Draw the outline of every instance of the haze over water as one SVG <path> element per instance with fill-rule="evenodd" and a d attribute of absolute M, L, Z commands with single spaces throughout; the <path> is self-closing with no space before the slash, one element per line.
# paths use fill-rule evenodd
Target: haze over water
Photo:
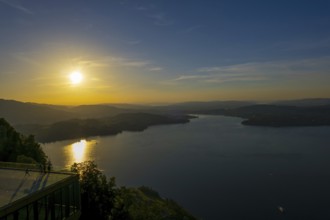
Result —
<path fill-rule="evenodd" d="M 101 169 L 109 176 L 115 176 L 119 185 L 137 186 L 144 185 L 149 186 L 158 191 L 162 196 L 174 199 L 196 216 L 203 219 L 323 219 L 330 218 L 328 210 L 330 194 L 328 187 L 330 183 L 330 174 L 329 147 L 326 143 L 330 143 L 330 127 L 269 128 L 244 126 L 240 124 L 241 119 L 221 116 L 201 116 L 187 124 L 157 126 L 149 128 L 142 132 L 125 132 L 116 136 L 96 137 L 78 142 L 72 141 L 63 141 L 44 145 L 44 150 L 55 166 L 66 166 L 74 162 L 91 159 L 95 160 Z M 286 211 L 285 215 L 280 215 L 277 210 L 278 206 L 284 207 Z"/>

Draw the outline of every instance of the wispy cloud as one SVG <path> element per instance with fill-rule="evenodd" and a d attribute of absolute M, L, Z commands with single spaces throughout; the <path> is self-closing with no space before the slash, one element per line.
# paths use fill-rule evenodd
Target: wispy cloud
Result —
<path fill-rule="evenodd" d="M 185 82 L 208 83 L 217 83 L 236 82 L 242 81 L 247 82 L 252 82 L 266 80 L 267 78 L 268 77 L 258 75 L 258 74 L 248 76 L 243 74 L 237 74 L 217 74 L 197 75 L 183 75 L 176 78 L 172 80 L 173 84 L 174 82 L 181 83 Z"/>
<path fill-rule="evenodd" d="M 131 61 L 127 60 L 126 61 L 122 61 L 119 63 L 123 66 L 134 67 L 145 67 L 150 63 L 147 61 Z"/>
<path fill-rule="evenodd" d="M 142 14 L 147 17 L 151 18 L 152 21 L 155 25 L 160 26 L 169 26 L 175 23 L 174 22 L 174 21 L 167 16 L 167 14 L 159 9 L 159 8 L 154 2 L 151 4 L 147 5 L 143 5 L 139 4 L 135 6 L 135 10 L 139 11 Z"/>
<path fill-rule="evenodd" d="M 154 19 L 154 24 L 160 26 L 168 26 L 173 24 L 174 23 L 173 20 L 171 20 L 167 17 L 165 13 L 159 13 L 155 14 L 148 16 Z"/>
<path fill-rule="evenodd" d="M 208 75 L 182 75 L 178 77 L 172 80 L 175 81 L 179 81 L 194 80 L 204 80 L 210 78 L 210 76 Z"/>
<path fill-rule="evenodd" d="M 203 73 L 219 73 L 217 74 L 226 73 L 242 73 L 246 74 L 257 73 L 265 75 L 277 75 L 275 76 L 284 75 L 301 74 L 317 72 L 324 73 L 329 71 L 330 67 L 330 57 L 320 57 L 322 58 L 306 59 L 286 61 L 279 61 L 259 62 L 255 62 L 239 64 L 229 66 L 225 66 L 205 67 L 198 69 L 198 72 Z"/>
<path fill-rule="evenodd" d="M 134 67 L 144 67 L 148 65 L 149 63 L 149 61 L 141 60 L 137 60 L 131 59 L 120 57 L 119 57 L 108 56 L 104 58 L 104 61 L 110 64 L 119 65 L 119 66 Z"/>
<path fill-rule="evenodd" d="M 78 57 L 71 60 L 72 65 L 76 66 L 85 67 L 102 67 L 113 66 L 134 67 L 139 68 L 146 67 L 148 66 L 150 62 L 145 60 L 140 60 L 130 59 L 122 57 L 108 56 L 103 57 L 92 58 L 84 57 Z"/>
<path fill-rule="evenodd" d="M 164 69 L 160 67 L 152 67 L 148 69 L 150 70 L 148 71 L 161 71 Z"/>
<path fill-rule="evenodd" d="M 72 60 L 72 64 L 75 65 L 79 66 L 80 67 L 105 67 L 109 65 L 107 63 L 97 59 L 80 58 L 75 58 L 73 59 Z"/>
<path fill-rule="evenodd" d="M 191 74 L 181 75 L 169 81 L 173 84 L 184 83 L 188 82 L 203 83 L 215 83 L 238 82 L 249 82 L 272 81 L 295 79 L 297 77 L 305 77 L 326 76 L 330 77 L 330 57 L 323 57 L 316 59 L 306 59 L 291 61 L 256 62 L 239 64 L 227 66 L 216 66 L 199 68 Z"/>
<path fill-rule="evenodd" d="M 6 4 L 7 6 L 11 6 L 10 7 L 20 11 L 24 13 L 32 15 L 33 14 L 34 14 L 31 10 L 27 8 L 22 6 L 22 5 L 18 3 L 13 0 L 0 0 L 0 2 Z"/>

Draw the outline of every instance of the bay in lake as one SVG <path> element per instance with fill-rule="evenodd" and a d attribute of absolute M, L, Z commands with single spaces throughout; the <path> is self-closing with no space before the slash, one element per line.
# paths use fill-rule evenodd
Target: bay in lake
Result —
<path fill-rule="evenodd" d="M 221 116 L 201 116 L 187 124 L 157 126 L 151 127 L 142 132 L 124 132 L 116 136 L 94 137 L 87 140 L 75 141 L 62 141 L 43 145 L 44 150 L 55 166 L 67 166 L 73 163 L 91 159 L 96 161 L 99 166 L 107 176 L 115 176 L 118 185 L 135 186 L 146 185 L 160 192 L 163 197 L 172 198 L 200 219 L 218 219 L 222 220 L 233 219 L 252 219 L 256 220 L 275 219 L 314 219 L 330 219 L 330 127 L 315 127 L 273 128 L 244 126 L 240 124 L 241 119 Z M 278 212 L 279 205 L 285 209 L 284 215 Z"/>

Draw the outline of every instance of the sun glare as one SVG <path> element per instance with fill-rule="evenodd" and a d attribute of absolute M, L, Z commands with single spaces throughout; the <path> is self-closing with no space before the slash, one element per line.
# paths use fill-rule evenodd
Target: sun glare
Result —
<path fill-rule="evenodd" d="M 75 85 L 81 83 L 81 82 L 83 79 L 83 77 L 80 71 L 73 71 L 69 76 L 71 83 L 71 84 Z"/>
<path fill-rule="evenodd" d="M 85 140 L 80 140 L 80 141 L 75 143 L 71 145 L 72 149 L 72 153 L 73 161 L 78 163 L 84 161 L 86 154 L 85 156 L 87 145 L 87 141 Z"/>

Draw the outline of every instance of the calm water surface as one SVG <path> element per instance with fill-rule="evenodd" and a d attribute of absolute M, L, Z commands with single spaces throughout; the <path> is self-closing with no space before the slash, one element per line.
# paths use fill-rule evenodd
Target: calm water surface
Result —
<path fill-rule="evenodd" d="M 202 219 L 252 219 L 256 220 L 279 219 L 330 219 L 330 127 L 269 128 L 244 126 L 240 124 L 241 119 L 221 116 L 201 116 L 187 124 L 156 126 L 141 132 L 125 132 L 116 136 L 96 137 L 87 140 L 63 141 L 44 145 L 44 150 L 50 158 L 55 166 L 67 166 L 75 162 L 79 162 L 90 159 L 95 160 L 101 169 L 109 176 L 116 176 L 117 185 L 136 186 L 147 185 L 160 192 L 162 196 L 175 200 L 196 216 Z M 280 205 L 286 210 L 283 215 L 279 214 L 277 209 Z"/>

